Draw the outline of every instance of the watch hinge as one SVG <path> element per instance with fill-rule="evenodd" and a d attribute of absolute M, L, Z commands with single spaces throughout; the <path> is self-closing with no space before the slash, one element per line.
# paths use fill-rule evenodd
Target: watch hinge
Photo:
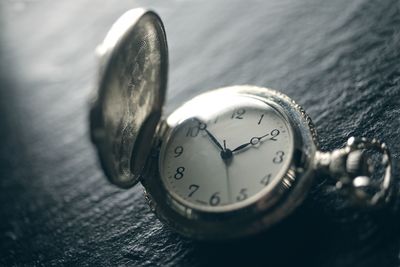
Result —
<path fill-rule="evenodd" d="M 162 118 L 157 125 L 154 134 L 153 138 L 151 142 L 151 146 L 150 151 L 145 161 L 144 167 L 140 177 L 141 181 L 145 175 L 146 176 L 151 170 L 152 165 L 153 166 L 154 161 L 158 161 L 158 157 L 159 155 L 162 142 L 162 138 L 164 135 L 166 131 L 167 127 L 166 121 Z"/>

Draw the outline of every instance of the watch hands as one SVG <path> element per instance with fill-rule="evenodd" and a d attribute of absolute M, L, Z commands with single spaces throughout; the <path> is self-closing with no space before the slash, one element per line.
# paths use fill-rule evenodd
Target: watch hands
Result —
<path fill-rule="evenodd" d="M 214 135 L 207 129 L 207 125 L 199 120 L 198 119 L 199 124 L 199 128 L 200 130 L 204 130 L 213 143 L 221 150 L 220 155 L 223 160 L 225 164 L 226 180 L 227 184 L 228 198 L 230 203 L 232 203 L 232 195 L 228 168 L 232 158 L 233 154 L 231 150 L 226 147 L 226 140 L 223 140 L 223 147 Z"/>
<path fill-rule="evenodd" d="M 224 147 L 220 154 L 222 159 L 223 159 L 226 164 L 231 162 L 228 162 L 228 160 L 232 158 L 233 154 L 233 152 L 229 149 L 226 148 L 226 140 L 223 140 L 224 146 Z"/>
<path fill-rule="evenodd" d="M 223 140 L 223 144 L 225 145 L 222 146 L 215 136 L 207 129 L 207 125 L 201 121 L 199 120 L 198 119 L 199 124 L 199 128 L 200 130 L 204 130 L 213 143 L 220 149 L 220 155 L 221 157 L 224 161 L 224 163 L 228 164 L 229 159 L 231 159 L 233 155 L 232 151 L 226 147 L 226 140 Z"/>
<path fill-rule="evenodd" d="M 195 118 L 196 122 L 197 120 L 199 124 L 199 130 L 204 130 L 213 143 L 222 151 L 224 150 L 224 149 L 217 139 L 207 128 L 207 124 L 203 122 L 199 119 Z"/>
<path fill-rule="evenodd" d="M 229 171 L 229 167 L 226 163 L 225 167 L 225 171 L 227 180 L 226 179 L 227 185 L 227 192 L 229 203 L 232 203 L 232 195 L 230 182 Z"/>
<path fill-rule="evenodd" d="M 207 129 L 207 125 L 203 122 L 201 120 L 197 119 L 199 123 L 199 128 L 200 130 L 204 130 L 207 135 L 211 140 L 220 150 L 220 155 L 222 159 L 223 159 L 225 164 L 229 164 L 233 156 L 233 153 L 241 150 L 251 145 L 255 145 L 259 143 L 263 138 L 269 135 L 270 134 L 266 134 L 258 137 L 252 137 L 249 142 L 243 144 L 239 146 L 232 150 L 226 147 L 226 140 L 223 140 L 223 147 L 221 144 L 213 134 Z"/>
<path fill-rule="evenodd" d="M 224 149 L 218 141 L 213 134 L 211 134 L 206 128 L 204 129 L 207 134 L 211 140 L 212 140 L 214 144 L 216 144 L 221 151 L 225 150 Z"/>
<path fill-rule="evenodd" d="M 236 152 L 241 150 L 251 145 L 255 145 L 259 143 L 261 139 L 269 135 L 270 134 L 265 134 L 265 135 L 258 137 L 252 137 L 248 143 L 245 143 L 239 146 L 232 150 L 232 152 Z"/>

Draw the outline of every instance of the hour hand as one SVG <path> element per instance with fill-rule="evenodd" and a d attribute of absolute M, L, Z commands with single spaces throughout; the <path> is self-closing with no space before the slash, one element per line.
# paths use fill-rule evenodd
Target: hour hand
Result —
<path fill-rule="evenodd" d="M 239 146 L 232 150 L 232 152 L 236 152 L 243 149 L 247 147 L 252 143 L 250 142 L 246 143 L 245 143 Z"/>
<path fill-rule="evenodd" d="M 232 152 L 236 152 L 241 150 L 251 145 L 255 145 L 259 143 L 261 139 L 269 135 L 270 134 L 265 134 L 265 135 L 258 137 L 252 137 L 249 142 L 243 144 L 239 146 L 232 150 Z"/>

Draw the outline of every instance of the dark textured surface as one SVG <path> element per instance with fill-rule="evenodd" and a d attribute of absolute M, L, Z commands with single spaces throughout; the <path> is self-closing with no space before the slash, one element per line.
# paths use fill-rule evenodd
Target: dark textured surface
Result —
<path fill-rule="evenodd" d="M 244 241 L 222 244 L 199 243 L 180 237 L 161 224 L 147 208 L 140 186 L 126 191 L 117 189 L 107 182 L 98 166 L 95 152 L 89 141 L 87 119 L 89 93 L 95 82 L 96 62 L 93 51 L 112 23 L 123 11 L 148 2 L 110 1 L 99 2 L 89 1 L 3 1 L 1 5 L 0 142 L 0 265 L 10 266 L 55 265 L 107 266 L 116 265 L 139 266 L 169 265 L 186 266 L 214 265 L 269 266 L 400 266 L 400 220 L 397 201 L 386 210 L 375 212 L 361 212 L 344 207 L 339 200 L 325 191 L 323 184 L 317 185 L 302 209 L 287 220 L 264 235 Z M 397 0 L 373 1 L 272 0 L 268 1 L 190 1 L 156 2 L 151 5 L 164 19 L 170 50 L 170 75 L 166 111 L 169 112 L 183 101 L 201 92 L 221 86 L 237 84 L 252 84 L 279 89 L 303 105 L 314 120 L 320 135 L 321 147 L 325 150 L 341 146 L 349 135 L 377 136 L 388 143 L 397 162 L 400 156 L 399 134 L 400 120 L 400 4 Z"/>

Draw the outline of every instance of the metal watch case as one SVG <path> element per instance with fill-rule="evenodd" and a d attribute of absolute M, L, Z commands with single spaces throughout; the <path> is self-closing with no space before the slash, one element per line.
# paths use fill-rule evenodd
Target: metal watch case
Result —
<path fill-rule="evenodd" d="M 342 179 L 344 185 L 350 179 L 342 163 L 354 149 L 362 149 L 367 141 L 358 142 L 355 148 L 344 148 L 337 153 L 327 154 L 317 151 L 317 135 L 311 120 L 304 110 L 286 95 L 270 89 L 246 85 L 227 87 L 211 91 L 190 100 L 185 105 L 190 105 L 203 100 L 204 96 L 211 97 L 220 97 L 231 94 L 256 97 L 277 109 L 292 128 L 294 148 L 290 163 L 284 175 L 278 179 L 273 188 L 256 202 L 240 209 L 217 212 L 202 211 L 185 206 L 169 194 L 160 177 L 159 164 L 160 152 L 163 142 L 167 141 L 172 130 L 176 125 L 168 123 L 168 118 L 163 117 L 162 110 L 166 92 L 168 61 L 168 52 L 165 31 L 160 19 L 154 12 L 143 9 L 136 9 L 125 12 L 114 24 L 101 45 L 97 49 L 100 61 L 99 82 L 92 98 L 90 116 L 90 130 L 92 140 L 96 147 L 103 170 L 109 180 L 120 187 L 129 188 L 140 181 L 144 186 L 149 205 L 161 220 L 181 234 L 198 239 L 229 239 L 257 233 L 271 226 L 285 217 L 301 204 L 314 180 L 316 165 L 348 180 Z M 389 163 L 382 196 L 386 197 L 386 189 L 390 187 L 390 155 L 383 143 L 374 142 L 373 147 L 384 153 Z M 172 115 L 177 116 L 182 112 L 179 107 Z"/>
<path fill-rule="evenodd" d="M 285 95 L 270 89 L 244 85 L 223 88 L 211 91 L 190 100 L 183 105 L 198 106 L 195 102 L 206 101 L 207 97 L 223 98 L 227 95 L 236 94 L 255 97 L 272 106 L 280 112 L 292 128 L 294 145 L 294 151 L 291 157 L 291 162 L 284 175 L 278 178 L 274 187 L 254 203 L 239 209 L 219 212 L 208 212 L 189 207 L 181 203 L 170 195 L 163 184 L 160 176 L 159 165 L 160 150 L 163 142 L 167 142 L 172 131 L 176 125 L 168 123 L 168 119 L 162 120 L 158 128 L 150 157 L 147 162 L 142 183 L 146 190 L 146 195 L 152 209 L 162 221 L 169 225 L 176 231 L 186 236 L 198 239 L 215 240 L 221 240 L 245 236 L 257 233 L 269 227 L 291 213 L 303 200 L 313 182 L 314 174 L 314 157 L 316 153 L 316 132 L 310 119 L 301 107 Z M 169 116 L 179 116 L 180 107 Z"/>

